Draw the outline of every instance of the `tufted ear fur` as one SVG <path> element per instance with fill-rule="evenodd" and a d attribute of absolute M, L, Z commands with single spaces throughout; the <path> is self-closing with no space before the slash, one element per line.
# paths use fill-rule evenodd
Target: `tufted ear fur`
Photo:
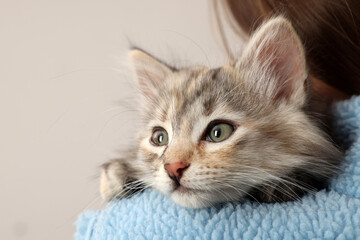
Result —
<path fill-rule="evenodd" d="M 138 49 L 134 49 L 129 52 L 129 57 L 133 64 L 139 88 L 144 97 L 148 99 L 155 99 L 158 94 L 159 88 L 164 81 L 171 75 L 173 70 L 165 64 L 146 53 Z"/>
<path fill-rule="evenodd" d="M 244 53 L 236 65 L 244 75 L 245 80 L 249 81 L 249 85 L 252 90 L 276 102 L 281 101 L 303 105 L 306 99 L 305 86 L 307 76 L 306 61 L 303 47 L 301 42 L 290 22 L 281 16 L 272 19 L 268 21 L 258 29 L 250 39 L 248 44 L 245 49 Z"/>

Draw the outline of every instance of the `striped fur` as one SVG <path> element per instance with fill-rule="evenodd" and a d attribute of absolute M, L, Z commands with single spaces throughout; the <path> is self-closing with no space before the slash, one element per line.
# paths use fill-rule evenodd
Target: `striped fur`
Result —
<path fill-rule="evenodd" d="M 226 201 L 237 201 L 247 198 L 268 202 L 294 200 L 306 193 L 325 186 L 326 182 L 336 171 L 342 155 L 319 126 L 311 109 L 311 93 L 307 84 L 307 71 L 303 48 L 290 23 L 282 17 L 277 17 L 262 25 L 250 40 L 243 54 L 237 62 L 229 63 L 218 69 L 211 69 L 204 67 L 195 67 L 180 69 L 173 69 L 142 51 L 135 49 L 130 53 L 143 99 L 142 118 L 142 127 L 139 132 L 138 143 L 127 157 L 107 163 L 103 166 L 101 192 L 105 199 L 126 196 L 129 192 L 148 187 L 152 187 L 170 196 L 176 203 L 188 207 L 203 207 Z M 224 120 L 233 124 L 236 128 L 232 135 L 224 141 L 217 143 L 206 141 L 204 133 L 210 122 L 215 120 Z M 163 164 L 180 161 L 191 165 L 184 172 L 179 183 L 184 187 L 180 190 L 167 174 Z M 152 145 L 150 140 L 154 127 L 163 127 L 169 134 L 169 144 L 160 147 Z"/>

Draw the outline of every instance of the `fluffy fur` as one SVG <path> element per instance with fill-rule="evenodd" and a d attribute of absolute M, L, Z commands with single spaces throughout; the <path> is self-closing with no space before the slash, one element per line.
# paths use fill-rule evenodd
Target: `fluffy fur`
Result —
<path fill-rule="evenodd" d="M 311 89 L 308 85 L 306 63 L 302 44 L 289 22 L 281 16 L 268 21 L 254 33 L 243 53 L 237 61 L 216 69 L 197 67 L 174 69 L 137 49 L 131 51 L 130 55 L 142 95 L 142 127 L 139 132 L 137 145 L 124 158 L 111 161 L 103 165 L 101 180 L 101 194 L 107 200 L 128 195 L 129 193 L 145 187 L 152 187 L 170 196 L 176 203 L 188 207 L 203 207 L 226 201 L 236 201 L 249 197 L 258 201 L 285 201 L 299 198 L 302 194 L 325 186 L 327 179 L 332 176 L 341 160 L 341 154 L 317 123 L 311 110 Z M 228 139 L 218 143 L 210 142 L 203 137 L 208 126 L 213 120 L 230 122 L 236 129 Z M 179 185 L 170 178 L 163 165 L 174 162 L 184 162 L 191 165 L 184 171 Z M 167 131 L 169 139 L 168 145 L 154 146 L 150 140 L 154 127 L 161 127 Z"/>

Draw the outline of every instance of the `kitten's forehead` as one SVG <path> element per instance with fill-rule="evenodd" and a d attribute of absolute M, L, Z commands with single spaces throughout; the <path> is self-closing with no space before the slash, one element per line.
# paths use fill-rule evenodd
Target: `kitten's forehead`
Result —
<path fill-rule="evenodd" d="M 209 111 L 213 104 L 216 99 L 216 88 L 215 84 L 218 70 L 216 69 L 208 69 L 204 68 L 202 69 L 195 69 L 189 70 L 179 74 L 178 80 L 177 84 L 173 84 L 169 81 L 170 89 L 170 98 L 171 96 L 174 104 L 175 104 L 175 108 L 179 115 L 183 115 L 196 105 L 196 107 L 200 107 Z"/>
<path fill-rule="evenodd" d="M 175 134 L 181 130 L 182 133 L 191 133 L 194 126 L 200 121 L 207 125 L 209 120 L 217 116 L 219 118 L 236 112 L 236 107 L 233 102 L 240 102 L 233 98 L 240 95 L 236 92 L 236 84 L 233 79 L 229 77 L 225 71 L 221 68 L 216 69 L 200 68 L 195 68 L 182 70 L 175 74 L 172 79 L 169 79 L 161 91 L 158 101 L 155 105 L 154 117 L 163 123 L 170 122 Z"/>

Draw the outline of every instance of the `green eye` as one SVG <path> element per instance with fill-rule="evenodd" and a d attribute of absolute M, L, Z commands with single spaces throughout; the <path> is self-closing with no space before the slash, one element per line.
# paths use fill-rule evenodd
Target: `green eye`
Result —
<path fill-rule="evenodd" d="M 168 142 L 168 136 L 167 131 L 161 128 L 157 128 L 153 133 L 151 138 L 151 142 L 155 145 L 160 146 L 166 145 Z"/>
<path fill-rule="evenodd" d="M 220 123 L 210 127 L 207 133 L 207 140 L 213 142 L 220 142 L 226 139 L 231 135 L 234 130 L 234 127 L 231 125 L 227 123 Z"/>

